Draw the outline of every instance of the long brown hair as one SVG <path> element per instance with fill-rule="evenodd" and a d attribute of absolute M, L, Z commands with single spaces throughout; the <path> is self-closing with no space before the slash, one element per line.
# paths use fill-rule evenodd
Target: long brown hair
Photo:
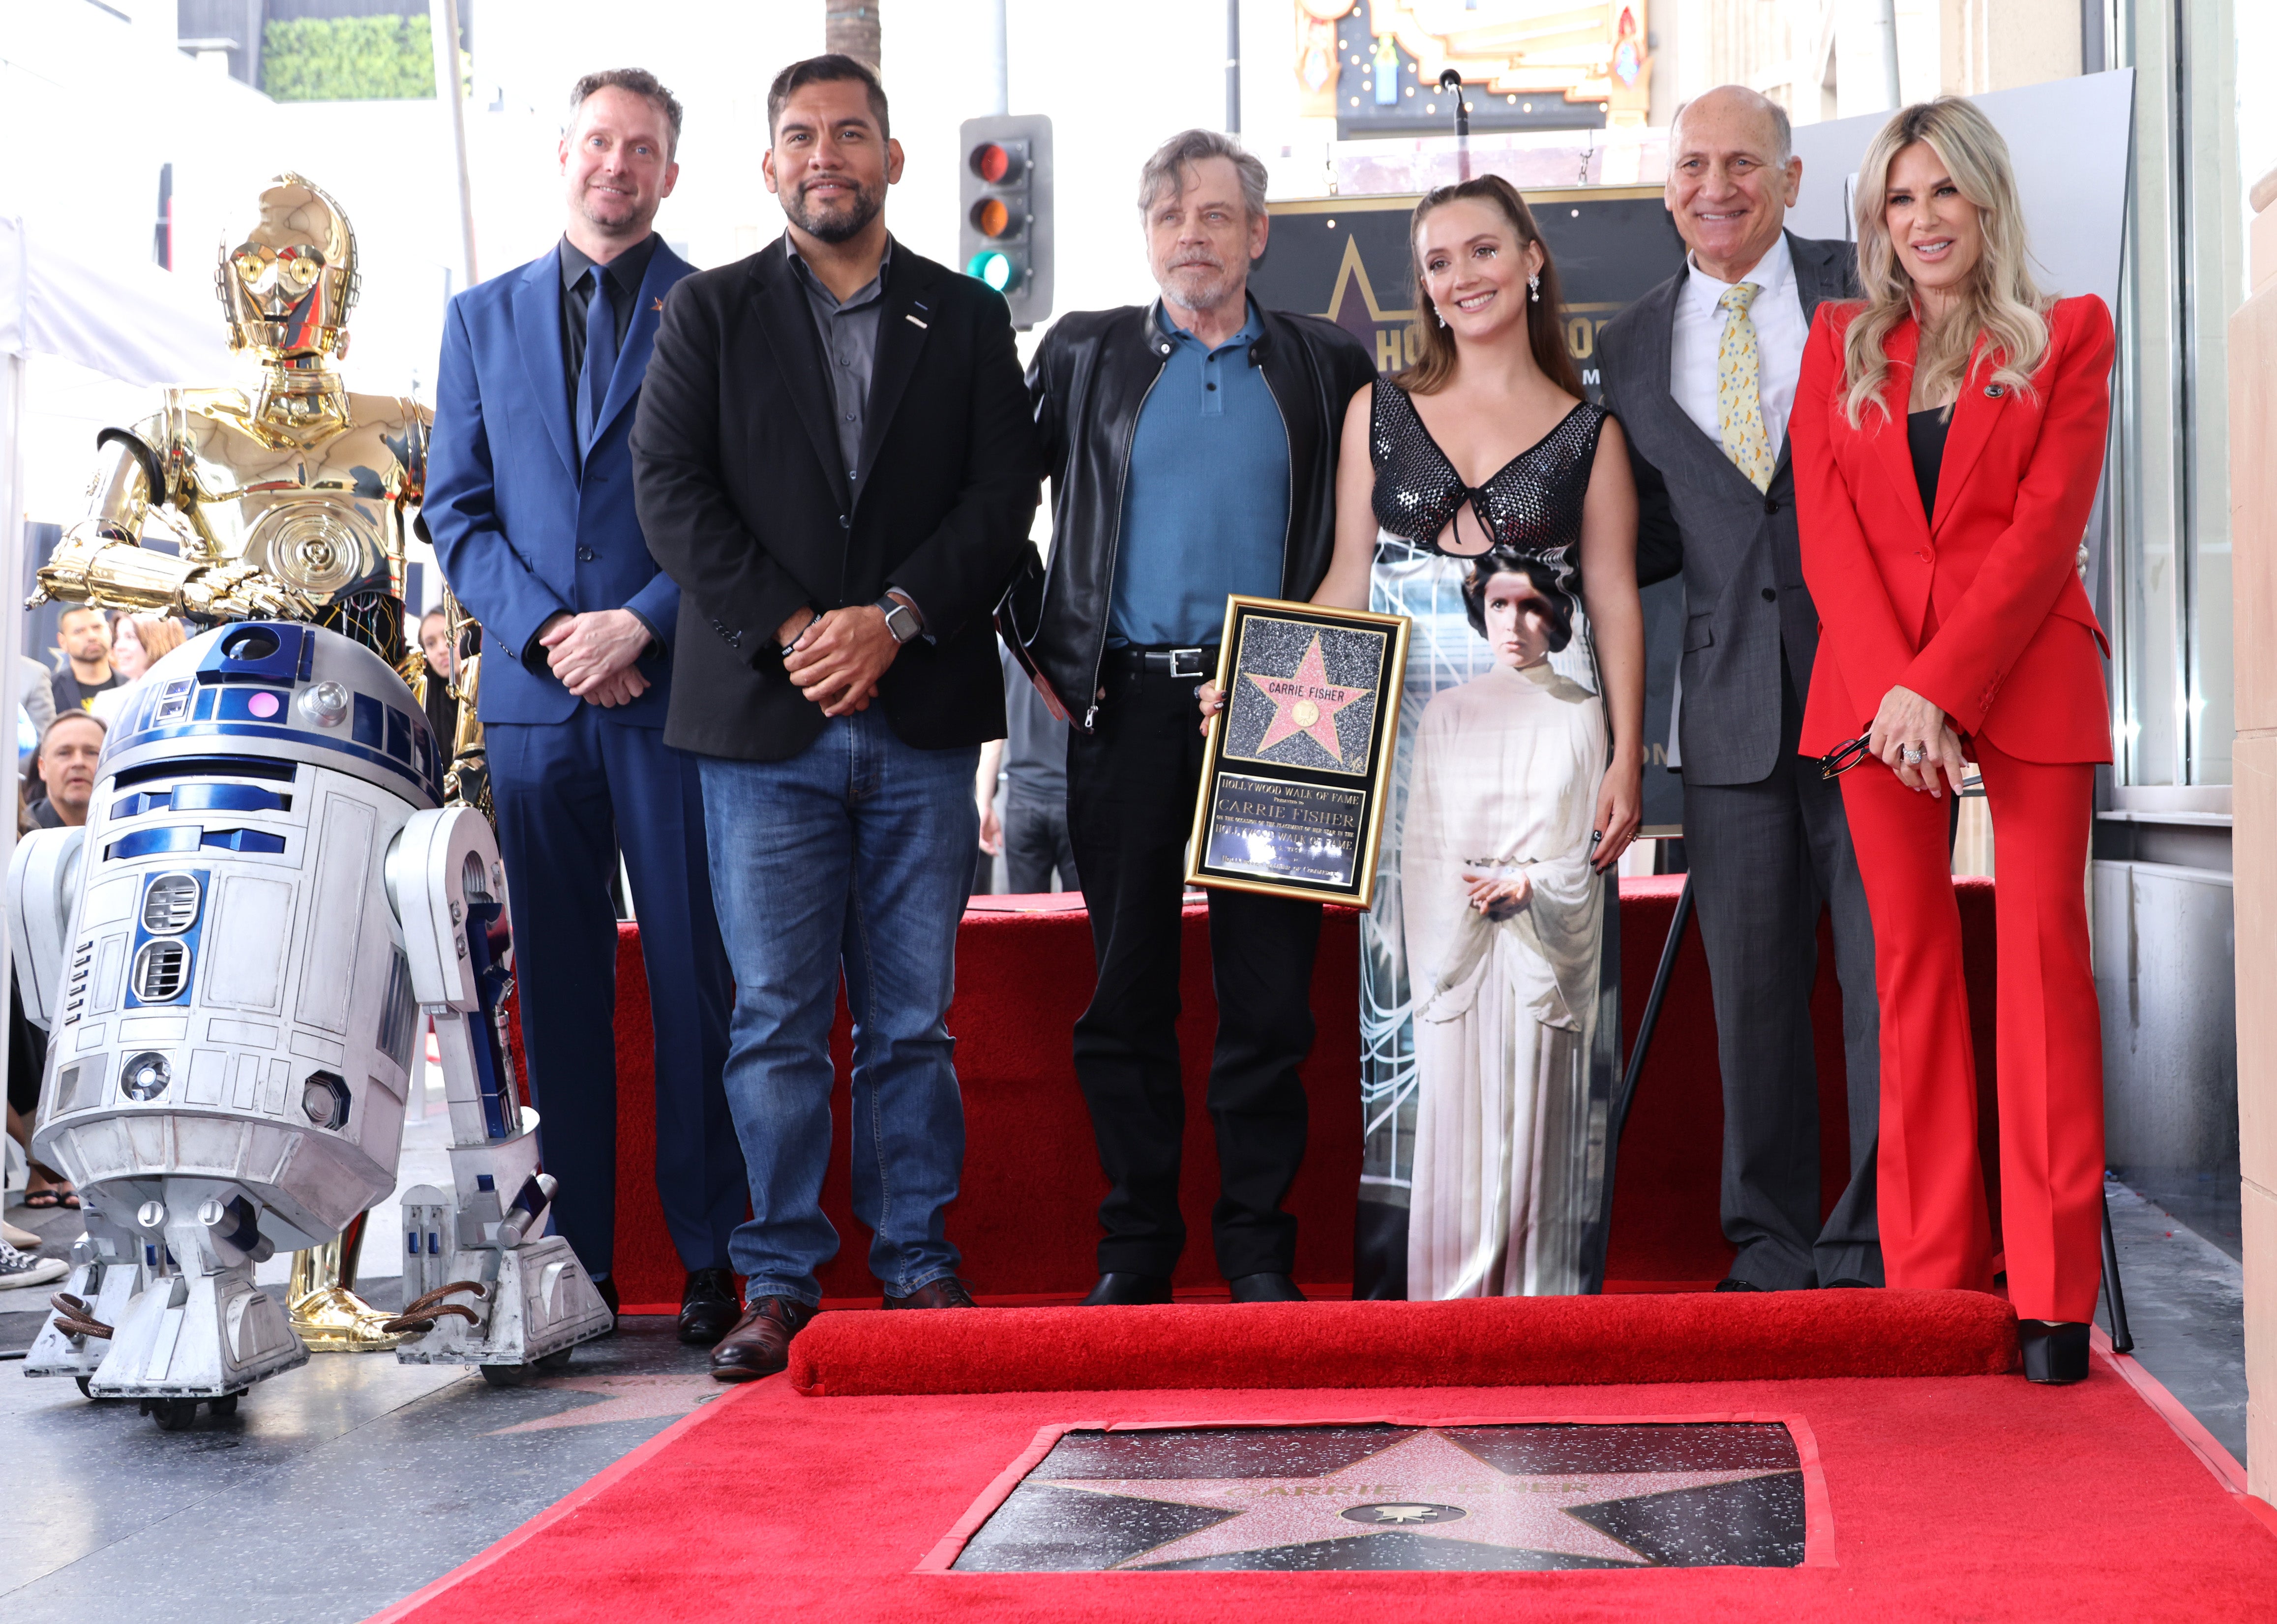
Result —
<path fill-rule="evenodd" d="M 1584 398 L 1581 382 L 1565 340 L 1561 316 L 1562 299 L 1554 261 L 1523 196 L 1507 179 L 1491 174 L 1433 189 L 1420 201 L 1411 217 L 1409 233 L 1411 265 L 1418 316 L 1417 360 L 1390 380 L 1413 394 L 1430 394 L 1447 385 L 1456 369 L 1456 347 L 1450 331 L 1442 325 L 1427 298 L 1418 238 L 1426 217 L 1441 206 L 1461 200 L 1482 200 L 1499 210 L 1516 231 L 1520 247 L 1538 243 L 1543 249 L 1537 298 L 1529 297 L 1527 306 L 1528 336 L 1534 362 L 1554 385 L 1577 399 Z"/>

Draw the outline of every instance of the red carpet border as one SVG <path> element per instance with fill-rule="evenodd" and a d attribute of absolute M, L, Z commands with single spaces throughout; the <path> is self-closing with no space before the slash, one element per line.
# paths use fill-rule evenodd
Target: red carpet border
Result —
<path fill-rule="evenodd" d="M 1439 1303 L 1374 1302 L 995 1309 L 932 1314 L 828 1313 L 819 1317 L 792 1343 L 789 1379 L 811 1398 L 1121 1390 L 1400 1388 L 1632 1384 L 1826 1377 L 1959 1376 L 2007 1373 L 2017 1364 L 2014 1313 L 2002 1300 L 1969 1292 L 1857 1291 L 1471 1300 Z"/>

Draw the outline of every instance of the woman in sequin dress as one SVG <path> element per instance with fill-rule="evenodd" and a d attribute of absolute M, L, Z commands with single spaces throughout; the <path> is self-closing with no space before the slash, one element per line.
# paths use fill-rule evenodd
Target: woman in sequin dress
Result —
<path fill-rule="evenodd" d="M 1420 1298 L 1589 1292 L 1601 1285 L 1610 1193 L 1603 1176 L 1607 1111 L 1618 1070 L 1617 861 L 1640 822 L 1644 656 L 1634 568 L 1636 498 L 1619 425 L 1584 400 L 1564 342 L 1555 271 L 1523 198 L 1497 176 L 1431 192 L 1411 221 L 1422 341 L 1414 367 L 1355 396 L 1344 427 L 1336 559 L 1315 601 L 1408 615 L 1413 625 L 1377 888 L 1362 928 L 1363 1086 L 1367 1125 L 1356 1295 Z"/>

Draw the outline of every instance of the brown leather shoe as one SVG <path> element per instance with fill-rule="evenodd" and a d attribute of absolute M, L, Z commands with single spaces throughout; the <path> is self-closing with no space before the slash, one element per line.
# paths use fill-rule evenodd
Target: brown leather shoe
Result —
<path fill-rule="evenodd" d="M 971 1308 L 977 1307 L 963 1284 L 954 1277 L 946 1277 L 919 1288 L 907 1297 L 896 1298 L 889 1294 L 883 1298 L 883 1307 L 887 1309 Z"/>
<path fill-rule="evenodd" d="M 794 1300 L 766 1296 L 751 1303 L 736 1324 L 712 1350 L 710 1372 L 715 1380 L 735 1384 L 782 1372 L 787 1367 L 789 1341 L 816 1315 L 818 1309 Z"/>

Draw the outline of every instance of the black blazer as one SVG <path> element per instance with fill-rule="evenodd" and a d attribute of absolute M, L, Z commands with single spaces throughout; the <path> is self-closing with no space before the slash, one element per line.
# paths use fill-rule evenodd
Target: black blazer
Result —
<path fill-rule="evenodd" d="M 880 684 L 880 704 L 898 736 L 919 749 L 971 746 L 1004 736 L 1004 708 L 991 613 L 1032 550 L 1027 538 L 1039 495 L 1040 458 L 1007 307 L 1000 294 L 896 243 L 887 272 L 857 500 L 852 499 L 836 438 L 822 348 L 807 301 L 781 240 L 747 260 L 685 278 L 666 299 L 632 436 L 636 506 L 651 554 L 682 591 L 666 743 L 697 753 L 754 760 L 788 759 L 811 744 L 826 725 L 820 708 L 788 682 L 775 637 L 801 606 L 820 610 L 874 602 L 890 583 L 910 594 L 924 614 L 925 635 L 904 646 Z"/>

